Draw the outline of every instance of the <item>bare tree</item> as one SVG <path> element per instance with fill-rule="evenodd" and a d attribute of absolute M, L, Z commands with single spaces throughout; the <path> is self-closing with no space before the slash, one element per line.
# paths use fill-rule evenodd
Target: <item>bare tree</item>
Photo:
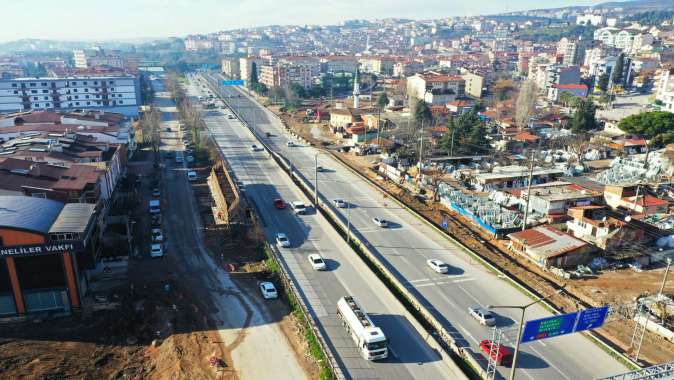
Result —
<path fill-rule="evenodd" d="M 516 112 L 515 119 L 517 126 L 521 129 L 528 125 L 529 118 L 535 113 L 535 107 L 538 91 L 535 82 L 531 80 L 523 82 L 520 89 L 516 103 Z"/>

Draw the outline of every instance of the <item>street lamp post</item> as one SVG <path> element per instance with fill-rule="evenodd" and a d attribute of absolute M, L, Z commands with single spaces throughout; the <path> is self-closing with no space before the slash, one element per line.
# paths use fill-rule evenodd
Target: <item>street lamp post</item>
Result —
<path fill-rule="evenodd" d="M 539 298 L 528 304 L 521 306 L 500 306 L 488 305 L 487 308 L 492 309 L 519 309 L 521 312 L 520 320 L 516 340 L 517 338 L 509 380 L 514 380 L 515 378 L 516 369 L 518 356 L 522 333 L 523 333 L 523 328 L 526 309 L 532 306 L 550 298 L 555 295 L 561 293 L 566 285 L 565 285 L 553 293 L 547 296 Z"/>

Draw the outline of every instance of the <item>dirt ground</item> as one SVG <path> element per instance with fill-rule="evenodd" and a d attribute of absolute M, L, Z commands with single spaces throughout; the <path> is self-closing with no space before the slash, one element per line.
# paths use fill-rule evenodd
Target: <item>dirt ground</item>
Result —
<path fill-rule="evenodd" d="M 174 378 L 211 379 L 235 379 L 236 375 L 225 367 L 211 366 L 208 360 L 212 357 L 223 358 L 223 347 L 218 341 L 217 331 L 211 330 L 209 320 L 195 317 L 202 306 L 184 296 L 188 290 L 173 282 L 168 291 L 164 288 L 166 283 L 149 284 L 135 284 L 134 289 L 123 289 L 99 296 L 97 300 L 88 298 L 81 313 L 65 318 L 37 320 L 33 319 L 22 324 L 9 324 L 0 326 L 0 372 L 3 378 L 22 379 L 63 379 L 70 378 L 93 379 L 135 378 L 158 379 Z"/>

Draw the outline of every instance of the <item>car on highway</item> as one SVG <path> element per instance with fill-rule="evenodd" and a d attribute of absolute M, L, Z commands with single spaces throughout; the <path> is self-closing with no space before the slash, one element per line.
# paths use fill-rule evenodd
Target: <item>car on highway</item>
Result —
<path fill-rule="evenodd" d="M 306 214 L 306 205 L 301 201 L 293 201 L 291 204 L 291 206 L 295 214 Z"/>
<path fill-rule="evenodd" d="M 377 217 L 373 217 L 375 218 L 372 218 L 373 223 L 379 227 L 383 228 L 387 228 L 388 226 L 388 221 L 382 218 Z"/>
<path fill-rule="evenodd" d="M 151 244 L 150 255 L 153 258 L 158 258 L 163 257 L 164 254 L 162 246 L 159 242 L 155 244 Z"/>
<path fill-rule="evenodd" d="M 160 201 L 158 200 L 150 200 L 149 203 L 149 213 L 152 214 L 159 214 L 161 211 Z"/>
<path fill-rule="evenodd" d="M 510 348 L 505 346 L 501 344 L 497 344 L 491 340 L 486 339 L 481 341 L 479 345 L 481 350 L 484 352 L 487 357 L 491 356 L 495 361 L 497 365 L 509 366 L 512 364 L 513 356 L 513 352 Z M 492 348 L 494 349 L 492 353 Z"/>
<path fill-rule="evenodd" d="M 186 160 L 188 163 L 192 163 L 194 161 L 194 157 L 192 155 L 188 155 L 187 157 L 186 155 Z"/>
<path fill-rule="evenodd" d="M 347 208 L 348 204 L 345 200 L 341 199 L 334 199 L 333 202 L 334 206 L 338 208 Z"/>
<path fill-rule="evenodd" d="M 288 146 L 286 147 L 291 147 L 295 146 L 295 145 L 293 141 L 287 141 L 286 145 Z"/>
<path fill-rule="evenodd" d="M 188 181 L 195 181 L 197 179 L 197 175 L 196 171 L 188 171 L 187 173 L 187 177 Z"/>
<path fill-rule="evenodd" d="M 278 298 L 278 293 L 273 283 L 265 281 L 259 283 L 259 287 L 263 298 L 268 299 L 274 299 Z"/>
<path fill-rule="evenodd" d="M 480 306 L 473 306 L 468 309 L 469 314 L 474 318 L 482 325 L 491 327 L 496 325 L 496 320 L 495 315 L 491 311 L 484 308 Z"/>
<path fill-rule="evenodd" d="M 228 113 L 227 118 L 231 120 L 231 119 L 235 119 L 235 116 L 231 114 L 229 114 Z"/>
<path fill-rule="evenodd" d="M 152 237 L 152 241 L 156 243 L 161 242 L 163 242 L 163 234 L 161 228 L 153 228 L 151 233 Z"/>
<path fill-rule="evenodd" d="M 449 266 L 445 263 L 443 261 L 436 259 L 430 259 L 426 261 L 426 262 L 429 267 L 436 272 L 442 274 L 447 274 L 449 270 Z"/>
<path fill-rule="evenodd" d="M 285 207 L 285 203 L 282 199 L 278 198 L 273 200 L 273 204 L 276 209 L 284 209 Z"/>
<path fill-rule="evenodd" d="M 318 172 L 324 172 L 325 170 L 326 169 L 322 166 L 316 166 L 315 170 Z"/>
<path fill-rule="evenodd" d="M 152 192 L 152 196 L 155 197 L 160 197 L 161 193 L 160 189 L 158 188 L 153 188 Z"/>
<path fill-rule="evenodd" d="M 277 233 L 275 237 L 277 244 L 281 246 L 282 247 L 286 248 L 290 247 L 290 242 L 286 234 L 284 233 Z"/>
<path fill-rule="evenodd" d="M 252 152 L 255 152 L 259 150 L 260 149 L 257 145 L 253 144 L 250 148 Z"/>
<path fill-rule="evenodd" d="M 318 254 L 309 254 L 308 259 L 313 269 L 321 271 L 327 269 L 326 263 L 325 262 L 322 257 Z"/>

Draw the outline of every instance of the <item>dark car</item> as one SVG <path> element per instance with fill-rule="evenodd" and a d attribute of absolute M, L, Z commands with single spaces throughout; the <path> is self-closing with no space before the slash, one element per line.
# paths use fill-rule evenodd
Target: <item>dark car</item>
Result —
<path fill-rule="evenodd" d="M 279 209 L 283 209 L 285 208 L 285 204 L 283 200 L 281 199 L 274 199 L 273 203 L 275 208 Z"/>

